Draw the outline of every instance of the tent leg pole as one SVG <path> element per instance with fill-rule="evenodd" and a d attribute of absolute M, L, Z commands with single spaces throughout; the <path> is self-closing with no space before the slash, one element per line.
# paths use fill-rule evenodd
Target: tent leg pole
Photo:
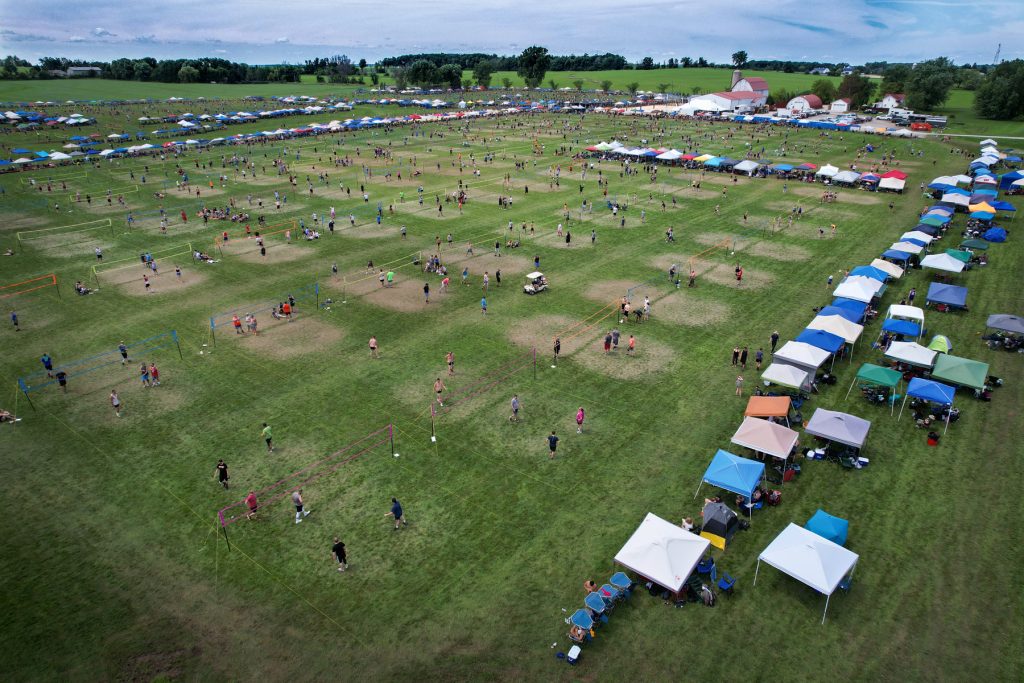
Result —
<path fill-rule="evenodd" d="M 755 571 L 755 576 L 752 585 L 756 585 L 756 582 L 760 564 L 760 559 L 759 559 L 756 566 Z"/>
<path fill-rule="evenodd" d="M 826 597 L 826 603 L 821 624 L 822 625 L 824 625 L 827 614 L 827 611 L 830 598 L 830 594 Z"/>

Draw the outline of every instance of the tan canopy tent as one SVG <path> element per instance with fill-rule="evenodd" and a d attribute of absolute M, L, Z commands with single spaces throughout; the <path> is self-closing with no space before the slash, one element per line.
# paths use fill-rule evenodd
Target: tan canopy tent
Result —
<path fill-rule="evenodd" d="M 732 443 L 781 459 L 785 459 L 789 456 L 797 442 L 798 438 L 797 432 L 782 425 L 751 417 L 745 417 L 739 428 L 731 439 Z"/>

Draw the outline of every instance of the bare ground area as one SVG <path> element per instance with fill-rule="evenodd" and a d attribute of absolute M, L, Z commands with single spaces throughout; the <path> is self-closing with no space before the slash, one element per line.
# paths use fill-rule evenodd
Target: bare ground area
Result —
<path fill-rule="evenodd" d="M 574 360 L 587 368 L 612 378 L 625 380 L 640 379 L 646 375 L 663 371 L 671 365 L 677 353 L 670 347 L 654 340 L 646 340 L 637 335 L 636 351 L 632 354 L 627 353 L 627 341 L 629 337 L 628 332 L 620 338 L 619 349 L 605 353 L 603 349 L 603 336 L 590 344 L 582 352 L 575 355 Z"/>
<path fill-rule="evenodd" d="M 700 234 L 694 238 L 698 243 L 713 246 L 721 244 L 726 240 L 733 240 L 731 244 L 732 250 L 743 254 L 783 261 L 803 261 L 811 258 L 810 251 L 800 246 L 758 241 L 751 242 L 745 239 L 736 239 L 725 233 L 713 233 Z"/>
<path fill-rule="evenodd" d="M 267 264 L 284 263 L 303 259 L 315 255 L 313 250 L 294 244 L 266 243 L 266 256 L 261 256 L 259 249 L 254 243 L 250 244 L 242 242 L 234 243 L 242 246 L 221 246 L 226 258 L 236 258 L 250 263 Z"/>
<path fill-rule="evenodd" d="M 151 287 L 148 293 L 145 288 L 141 273 L 135 274 L 129 279 L 119 280 L 113 283 L 119 287 L 122 292 L 135 296 L 145 296 L 151 294 L 155 296 L 167 295 L 186 290 L 202 283 L 207 279 L 207 275 L 198 269 L 205 266 L 193 265 L 190 257 L 182 268 L 182 276 L 180 280 L 175 276 L 173 265 L 166 266 L 166 270 L 162 270 L 160 275 L 156 277 L 150 277 Z"/>
<path fill-rule="evenodd" d="M 307 354 L 325 351 L 334 346 L 345 337 L 345 331 L 338 327 L 321 321 L 309 315 L 298 314 L 292 322 L 278 321 L 265 315 L 261 320 L 258 335 L 237 335 L 230 333 L 225 333 L 217 338 L 238 339 L 244 348 L 278 359 L 288 359 Z"/>
<path fill-rule="evenodd" d="M 734 286 L 743 288 L 758 289 L 769 286 L 775 279 L 773 275 L 764 271 L 743 267 L 743 277 L 741 282 L 737 281 L 735 274 L 736 263 L 717 263 L 700 257 L 692 264 L 697 276 L 698 287 L 702 281 L 709 281 L 716 284 Z M 688 254 L 666 254 L 658 257 L 652 261 L 652 265 L 667 272 L 672 264 L 677 264 L 680 270 L 680 277 L 685 283 L 688 274 L 686 270 L 692 256 Z M 726 256 L 723 251 L 721 255 L 717 254 L 711 255 L 715 257 Z"/>
<path fill-rule="evenodd" d="M 588 322 L 577 318 L 555 314 L 539 316 L 519 321 L 515 326 L 507 330 L 507 335 L 510 341 L 525 348 L 537 348 L 539 356 L 550 356 L 553 351 L 553 345 L 555 337 L 562 337 L 561 355 L 570 355 L 583 348 L 600 334 L 599 330 L 582 333 L 588 326 Z"/>

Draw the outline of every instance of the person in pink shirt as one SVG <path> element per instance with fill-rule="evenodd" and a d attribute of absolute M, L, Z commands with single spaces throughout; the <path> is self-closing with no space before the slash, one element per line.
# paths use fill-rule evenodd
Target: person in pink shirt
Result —
<path fill-rule="evenodd" d="M 585 419 L 585 415 L 584 408 L 581 406 L 576 414 L 577 429 L 577 433 L 580 434 L 582 433 L 582 426 Z"/>

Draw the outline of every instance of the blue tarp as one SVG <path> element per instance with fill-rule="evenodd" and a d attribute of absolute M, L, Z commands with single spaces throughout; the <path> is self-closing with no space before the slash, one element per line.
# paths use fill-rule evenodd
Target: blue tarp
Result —
<path fill-rule="evenodd" d="M 893 333 L 916 338 L 920 335 L 920 327 L 917 323 L 893 318 L 887 318 L 883 324 L 882 329 Z"/>
<path fill-rule="evenodd" d="M 882 253 L 882 258 L 900 261 L 909 261 L 911 255 L 909 253 L 893 249 L 889 249 Z"/>
<path fill-rule="evenodd" d="M 823 330 L 813 329 L 806 329 L 795 338 L 795 341 L 805 343 L 831 353 L 835 353 L 841 349 L 845 343 L 844 338 Z"/>
<path fill-rule="evenodd" d="M 848 520 L 833 516 L 824 511 L 819 508 L 815 514 L 809 519 L 805 525 L 806 529 L 832 542 L 842 546 L 847 539 L 849 524 Z"/>
<path fill-rule="evenodd" d="M 703 481 L 745 497 L 749 499 L 764 476 L 764 464 L 756 461 L 741 457 L 720 449 L 716 454 L 704 474 Z"/>
<path fill-rule="evenodd" d="M 998 227 L 993 227 L 986 231 L 982 236 L 984 240 L 991 242 L 996 242 L 1000 243 L 1006 241 L 1007 235 L 1006 230 Z"/>
<path fill-rule="evenodd" d="M 926 302 L 941 304 L 962 308 L 966 306 L 966 300 L 968 292 L 968 288 L 935 282 L 931 282 L 926 298 Z"/>
<path fill-rule="evenodd" d="M 910 380 L 907 390 L 907 395 L 942 405 L 952 405 L 955 393 L 955 387 L 931 380 L 916 377 Z"/>
<path fill-rule="evenodd" d="M 863 276 L 871 278 L 881 282 L 886 282 L 889 276 L 886 272 L 872 266 L 866 265 L 858 266 L 850 271 L 850 276 Z"/>
<path fill-rule="evenodd" d="M 828 316 L 835 315 L 840 316 L 849 321 L 855 323 L 860 324 L 862 316 L 857 314 L 856 312 L 846 308 L 831 305 L 824 307 L 818 311 L 818 316 Z"/>

